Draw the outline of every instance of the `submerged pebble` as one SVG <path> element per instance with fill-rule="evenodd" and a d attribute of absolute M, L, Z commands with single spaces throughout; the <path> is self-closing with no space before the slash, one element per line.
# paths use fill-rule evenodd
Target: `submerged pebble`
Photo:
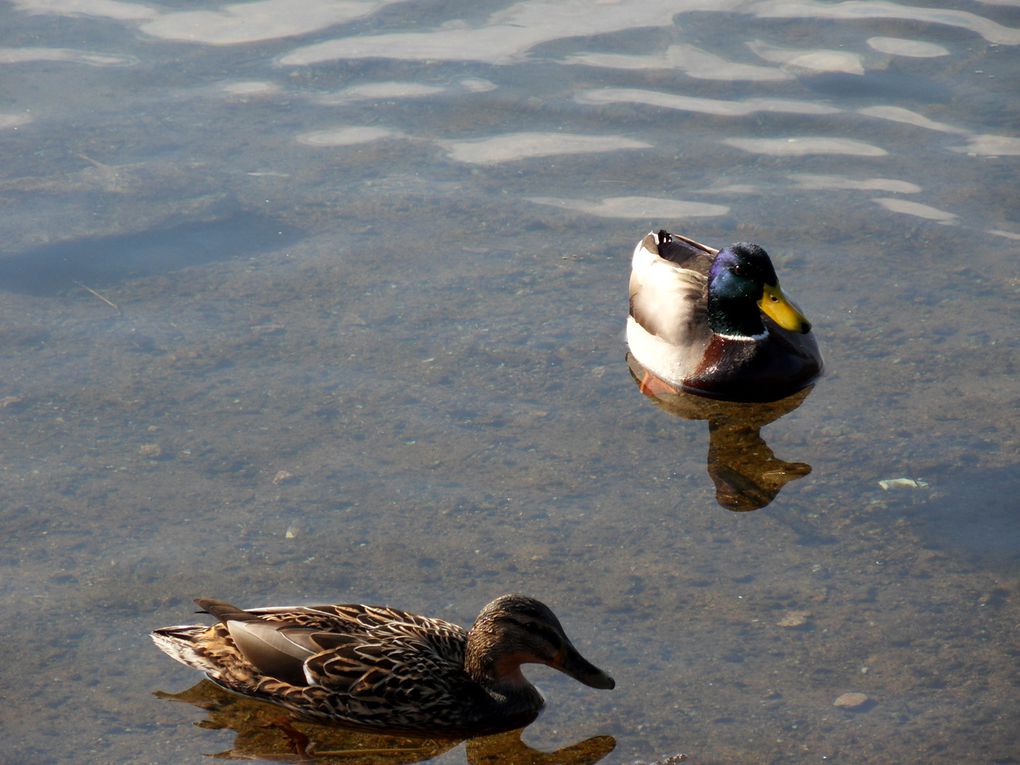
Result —
<path fill-rule="evenodd" d="M 802 610 L 789 611 L 777 622 L 777 626 L 785 628 L 799 628 L 806 625 L 809 617 L 811 616 L 811 612 Z"/>
<path fill-rule="evenodd" d="M 868 704 L 870 700 L 866 694 L 858 692 L 848 692 L 837 697 L 833 703 L 834 706 L 845 709 L 852 710 L 859 710 Z"/>

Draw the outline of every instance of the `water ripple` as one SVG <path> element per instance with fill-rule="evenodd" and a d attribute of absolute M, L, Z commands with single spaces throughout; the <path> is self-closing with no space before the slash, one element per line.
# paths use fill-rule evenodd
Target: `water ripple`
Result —
<path fill-rule="evenodd" d="M 297 14 L 291 0 L 260 0 L 256 2 L 232 4 L 213 11 L 202 10 L 173 12 L 158 15 L 140 26 L 143 32 L 158 38 L 221 45 L 241 44 L 307 34 L 369 15 L 392 2 L 343 0 L 339 2 L 323 0 L 302 3 Z"/>
<path fill-rule="evenodd" d="M 1011 45 L 1020 44 L 1020 29 L 1004 26 L 979 15 L 961 10 L 906 6 L 890 2 L 872 2 L 865 0 L 850 0 L 833 4 L 810 1 L 769 0 L 754 7 L 753 12 L 761 18 L 808 18 L 841 20 L 896 19 L 962 28 L 978 34 L 991 43 Z"/>
<path fill-rule="evenodd" d="M 802 156 L 815 154 L 863 156 L 874 157 L 887 155 L 887 151 L 879 147 L 853 139 L 829 137 L 792 137 L 788 138 L 761 139 L 749 138 L 724 138 L 723 143 L 751 153 L 774 156 Z"/>
<path fill-rule="evenodd" d="M 501 135 L 483 139 L 440 142 L 453 160 L 473 164 L 494 164 L 525 159 L 559 155 L 613 152 L 626 149 L 640 149 L 651 148 L 651 144 L 621 136 L 607 135 L 585 135 L 561 133 L 524 132 Z"/>
<path fill-rule="evenodd" d="M 274 83 L 263 81 L 234 81 L 222 85 L 221 90 L 229 96 L 241 99 L 272 96 L 280 93 L 280 86 Z"/>
<path fill-rule="evenodd" d="M 983 134 L 972 136 L 968 141 L 967 146 L 954 149 L 954 151 L 982 156 L 1020 156 L 1020 138 L 1009 136 Z"/>
<path fill-rule="evenodd" d="M 329 129 L 314 131 L 302 134 L 297 139 L 300 144 L 319 147 L 330 147 L 347 146 L 371 142 L 389 138 L 401 138 L 405 136 L 398 131 L 380 127 L 368 126 L 343 126 Z"/>
<path fill-rule="evenodd" d="M 564 63 L 627 70 L 655 70 L 662 69 L 677 70 L 694 79 L 733 81 L 780 81 L 792 79 L 792 75 L 779 68 L 734 62 L 712 53 L 691 45 L 675 44 L 660 53 L 644 55 L 585 53 L 568 57 Z"/>
<path fill-rule="evenodd" d="M 17 64 L 44 61 L 79 63 L 94 66 L 121 66 L 137 63 L 137 58 L 126 56 L 117 56 L 64 48 L 27 47 L 25 48 L 0 48 L 0 64 Z"/>
<path fill-rule="evenodd" d="M 877 178 L 855 179 L 833 175 L 799 174 L 790 174 L 786 177 L 795 183 L 798 188 L 809 190 L 845 190 L 882 191 L 894 193 L 918 193 L 923 190 L 920 186 L 903 180 L 884 178 Z"/>
<path fill-rule="evenodd" d="M 959 218 L 956 214 L 917 202 L 895 198 L 874 198 L 873 201 L 889 211 L 944 223 L 954 223 Z"/>
<path fill-rule="evenodd" d="M 32 121 L 32 115 L 21 113 L 0 113 L 0 129 L 5 129 L 16 128 L 29 123 Z"/>
<path fill-rule="evenodd" d="M 584 200 L 549 197 L 528 197 L 528 202 L 580 212 L 598 217 L 660 220 L 696 217 L 713 217 L 727 214 L 731 208 L 725 205 L 661 198 L 634 196 L 607 197 L 600 200 Z"/>
<path fill-rule="evenodd" d="M 889 37 L 876 36 L 868 39 L 867 44 L 874 50 L 891 55 L 919 58 L 929 58 L 949 55 L 949 50 L 938 44 L 917 40 Z"/>
<path fill-rule="evenodd" d="M 916 112 L 900 107 L 889 105 L 884 106 L 880 105 L 860 109 L 859 113 L 867 116 L 911 125 L 935 131 L 957 134 L 970 134 L 968 130 L 932 120 Z"/>
<path fill-rule="evenodd" d="M 334 94 L 322 95 L 315 99 L 317 103 L 325 105 L 337 105 L 348 102 L 360 100 L 392 100 L 425 97 L 445 92 L 445 88 L 410 82 L 378 82 L 353 86 Z"/>
<path fill-rule="evenodd" d="M 747 42 L 748 47 L 757 55 L 769 62 L 780 64 L 784 67 L 795 71 L 832 72 L 860 75 L 864 74 L 865 69 L 860 56 L 847 51 L 819 49 L 782 48 L 757 40 Z"/>
<path fill-rule="evenodd" d="M 753 98 L 736 101 L 693 97 L 639 89 L 605 88 L 580 92 L 575 99 L 584 104 L 602 104 L 621 103 L 646 104 L 676 110 L 723 116 L 744 116 L 761 112 L 767 112 L 818 115 L 839 113 L 839 109 L 818 103 L 788 99 Z"/>
<path fill-rule="evenodd" d="M 19 10 L 32 14 L 48 15 L 100 17 L 123 21 L 144 21 L 156 17 L 159 13 L 157 9 L 144 4 L 119 0 L 15 0 L 14 4 Z"/>
<path fill-rule="evenodd" d="M 282 66 L 306 65 L 335 60 L 373 57 L 406 60 L 477 61 L 492 63 L 509 63 L 519 60 L 537 45 L 566 37 L 599 35 L 636 28 L 672 25 L 672 17 L 681 9 L 653 0 L 642 0 L 628 3 L 594 4 L 580 0 L 558 2 L 554 0 L 536 0 L 519 3 L 491 15 L 486 23 L 477 25 L 454 21 L 434 30 L 345 37 L 298 48 L 278 60 Z M 688 5 L 700 6 L 712 3 L 702 2 Z"/>

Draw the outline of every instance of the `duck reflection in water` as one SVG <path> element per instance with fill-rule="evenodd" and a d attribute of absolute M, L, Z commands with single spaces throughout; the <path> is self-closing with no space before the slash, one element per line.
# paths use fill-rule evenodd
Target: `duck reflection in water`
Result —
<path fill-rule="evenodd" d="M 631 374 L 641 391 L 665 411 L 684 419 L 708 421 L 709 439 L 707 470 L 716 487 L 716 499 L 721 506 L 732 511 L 748 511 L 760 509 L 771 503 L 787 483 L 811 473 L 811 465 L 798 462 L 786 462 L 777 458 L 761 436 L 761 428 L 798 408 L 808 396 L 813 386 L 806 387 L 781 400 L 765 403 L 745 403 L 716 400 L 679 391 L 649 373 L 629 353 L 627 359 Z"/>
<path fill-rule="evenodd" d="M 280 762 L 309 761 L 350 765 L 402 765 L 429 760 L 455 748 L 464 738 L 436 738 L 372 733 L 340 726 L 293 719 L 277 706 L 231 693 L 205 679 L 186 690 L 175 694 L 156 692 L 157 697 L 191 704 L 207 711 L 206 719 L 196 724 L 200 727 L 215 730 L 233 730 L 236 735 L 232 748 L 213 756 L 218 759 L 261 760 Z M 466 761 L 472 765 L 591 765 L 602 759 L 616 747 L 612 736 L 595 736 L 571 746 L 547 753 L 533 749 L 521 740 L 522 729 L 466 740 Z"/>

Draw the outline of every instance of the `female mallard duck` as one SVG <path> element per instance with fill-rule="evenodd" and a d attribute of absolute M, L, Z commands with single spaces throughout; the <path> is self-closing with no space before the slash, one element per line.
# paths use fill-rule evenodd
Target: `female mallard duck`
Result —
<path fill-rule="evenodd" d="M 549 608 L 532 598 L 509 593 L 487 604 L 468 631 L 448 622 L 385 607 L 342 605 L 240 609 L 219 600 L 199 599 L 194 602 L 219 620 L 219 624 L 168 627 L 152 632 L 153 641 L 169 656 L 206 674 L 209 679 L 236 693 L 281 704 L 305 716 L 385 731 L 459 735 L 495 732 L 524 726 L 534 720 L 544 703 L 541 695 L 520 671 L 521 663 L 547 664 L 593 688 L 612 689 L 615 681 L 580 655 Z"/>
<path fill-rule="evenodd" d="M 714 398 L 737 401 L 771 401 L 785 397 L 810 384 L 821 373 L 822 361 L 808 321 L 796 306 L 783 295 L 771 260 L 761 246 L 738 242 L 721 251 L 663 230 L 646 235 L 634 249 L 630 282 L 630 315 L 627 326 L 627 340 L 632 355 L 658 382 L 672 388 Z"/>

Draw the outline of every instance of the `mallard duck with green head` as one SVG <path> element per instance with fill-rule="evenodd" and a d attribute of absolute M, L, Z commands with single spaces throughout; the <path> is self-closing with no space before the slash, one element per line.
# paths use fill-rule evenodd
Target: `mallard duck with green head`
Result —
<path fill-rule="evenodd" d="M 720 250 L 662 230 L 647 234 L 634 249 L 630 282 L 630 314 L 627 326 L 627 340 L 631 354 L 650 374 L 645 383 L 715 398 L 736 401 L 774 401 L 808 386 L 822 371 L 822 360 L 808 321 L 795 304 L 784 295 L 769 255 L 758 244 L 737 243 Z"/>
<path fill-rule="evenodd" d="M 487 604 L 468 631 L 452 623 L 391 608 L 359 604 L 241 609 L 218 600 L 198 599 L 199 608 L 220 620 L 214 625 L 184 625 L 155 630 L 151 635 L 157 646 L 174 659 L 204 673 L 211 681 L 239 694 L 277 703 L 307 717 L 382 731 L 442 735 L 477 735 L 522 727 L 533 721 L 544 704 L 541 694 L 521 673 L 522 663 L 546 664 L 593 688 L 612 689 L 615 681 L 580 655 L 549 608 L 533 598 L 508 593 Z"/>

